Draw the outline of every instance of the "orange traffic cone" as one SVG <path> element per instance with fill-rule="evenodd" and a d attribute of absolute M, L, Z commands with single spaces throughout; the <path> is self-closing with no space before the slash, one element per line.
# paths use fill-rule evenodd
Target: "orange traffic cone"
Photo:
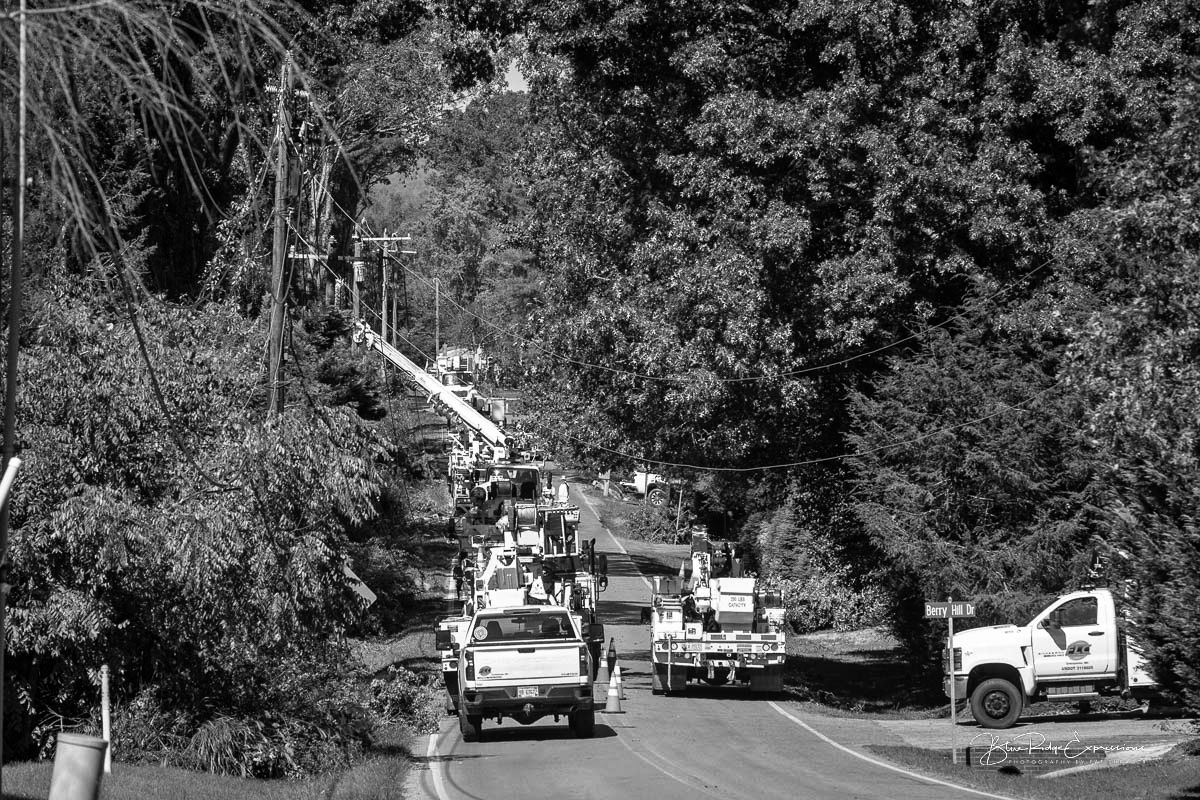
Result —
<path fill-rule="evenodd" d="M 620 702 L 620 692 L 615 675 L 610 679 L 605 709 L 603 709 L 604 713 L 623 713 Z"/>
<path fill-rule="evenodd" d="M 615 667 L 613 676 L 615 680 L 618 689 L 619 699 L 623 700 L 627 699 L 624 692 L 623 683 L 621 673 L 621 669 L 618 663 Z"/>

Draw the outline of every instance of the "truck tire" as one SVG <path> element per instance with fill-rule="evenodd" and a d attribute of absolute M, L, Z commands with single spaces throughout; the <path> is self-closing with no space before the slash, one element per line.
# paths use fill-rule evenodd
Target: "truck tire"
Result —
<path fill-rule="evenodd" d="M 665 505 L 667 501 L 667 492 L 663 487 L 655 485 L 648 489 L 646 496 L 647 503 L 654 507 L 661 507 Z"/>
<path fill-rule="evenodd" d="M 464 742 L 477 742 L 482 740 L 482 715 L 469 715 L 460 709 L 459 715 L 460 731 Z"/>
<path fill-rule="evenodd" d="M 665 689 L 664 685 L 665 683 L 666 665 L 653 664 L 652 687 L 652 694 L 656 695 L 660 695 L 664 694 Z"/>
<path fill-rule="evenodd" d="M 1007 679 L 999 678 L 990 678 L 980 683 L 972 693 L 970 704 L 975 720 L 983 727 L 993 729 L 1006 729 L 1013 726 L 1023 710 L 1023 693 Z"/>
<path fill-rule="evenodd" d="M 569 726 L 577 738 L 585 739 L 594 737 L 595 719 L 595 713 L 594 709 L 588 709 L 572 712 L 569 718 Z"/>

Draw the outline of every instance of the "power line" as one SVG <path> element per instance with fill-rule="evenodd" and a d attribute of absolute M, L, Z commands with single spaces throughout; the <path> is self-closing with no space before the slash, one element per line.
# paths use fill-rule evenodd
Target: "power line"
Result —
<path fill-rule="evenodd" d="M 743 383 L 774 380 L 802 375 L 845 365 L 859 359 L 877 354 L 922 337 L 967 316 L 971 311 L 965 310 L 936 324 L 897 340 L 864 352 L 820 364 L 774 374 L 731 378 L 713 377 L 710 381 L 720 383 Z M 653 381 L 685 384 L 698 382 L 697 378 L 687 378 L 675 376 L 655 376 L 611 366 L 583 361 L 546 348 L 535 340 L 524 337 L 489 320 L 464 307 L 448 296 L 445 300 L 464 313 L 478 320 L 486 325 L 519 341 L 530 345 L 544 354 L 578 366 L 599 369 L 622 375 Z M 977 305 L 989 303 L 1006 294 L 1053 262 L 1052 258 L 1043 262 L 1011 283 L 980 301 Z M 419 280 L 432 287 L 430 280 L 397 259 L 398 264 Z"/>
<path fill-rule="evenodd" d="M 402 341 L 428 361 L 435 361 L 428 354 L 401 333 L 394 325 L 387 325 L 388 331 Z M 337 274 L 326 262 L 318 259 L 323 269 L 327 272 L 337 281 L 343 281 L 342 277 Z M 383 317 L 371 307 L 364 305 L 362 310 L 374 317 L 380 323 L 384 322 Z M 303 235 L 292 227 L 292 232 L 301 243 L 311 250 L 314 246 L 306 240 Z"/>
<path fill-rule="evenodd" d="M 1012 411 L 1021 410 L 1026 406 L 1059 386 L 1060 381 L 1054 383 L 1015 405 L 1009 405 L 991 414 L 931 431 L 909 439 L 855 452 L 785 463 L 747 467 L 727 467 L 699 465 L 650 459 L 637 456 L 590 442 L 560 431 L 561 435 L 586 447 L 603 451 L 642 464 L 692 470 L 703 472 L 749 473 L 809 466 L 860 457 L 917 443 L 938 435 L 987 421 Z"/>

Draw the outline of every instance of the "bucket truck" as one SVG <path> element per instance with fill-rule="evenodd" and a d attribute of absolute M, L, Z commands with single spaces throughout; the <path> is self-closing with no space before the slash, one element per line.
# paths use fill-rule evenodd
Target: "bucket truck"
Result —
<path fill-rule="evenodd" d="M 740 563 L 730 550 L 716 555 L 706 533 L 693 533 L 691 556 L 682 564 L 678 578 L 655 576 L 651 599 L 651 649 L 653 692 L 657 693 L 685 691 L 689 681 L 700 680 L 715 686 L 734 681 L 745 682 L 752 693 L 781 691 L 785 656 L 784 609 L 780 592 L 761 590 L 756 578 L 741 576 Z"/>

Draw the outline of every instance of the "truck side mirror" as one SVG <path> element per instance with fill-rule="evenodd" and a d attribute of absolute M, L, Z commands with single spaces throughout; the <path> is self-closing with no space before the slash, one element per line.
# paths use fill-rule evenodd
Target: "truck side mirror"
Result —
<path fill-rule="evenodd" d="M 449 651 L 453 650 L 453 642 L 451 632 L 447 629 L 443 629 L 439 628 L 436 632 L 435 639 L 435 649 L 438 651 Z"/>
<path fill-rule="evenodd" d="M 599 567 L 599 572 L 603 575 L 607 575 L 608 569 L 607 559 L 607 555 L 602 553 L 598 555 Z"/>
<path fill-rule="evenodd" d="M 1042 625 L 1044 629 L 1056 629 L 1060 627 L 1056 621 L 1052 616 L 1046 616 L 1042 621 Z"/>

